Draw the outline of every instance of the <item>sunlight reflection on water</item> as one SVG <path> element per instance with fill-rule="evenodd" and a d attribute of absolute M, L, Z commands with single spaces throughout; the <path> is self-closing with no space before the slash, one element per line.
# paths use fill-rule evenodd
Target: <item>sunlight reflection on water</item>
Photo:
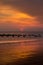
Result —
<path fill-rule="evenodd" d="M 2 44 L 0 41 L 0 62 L 4 62 L 2 63 L 7 62 L 11 62 L 12 60 L 16 60 L 15 61 L 21 58 L 23 59 L 24 58 L 28 57 L 32 57 L 33 54 L 37 54 L 39 52 L 37 51 L 41 51 L 39 49 L 43 47 L 42 44 L 43 46 L 42 42 L 43 44 L 43 40 L 41 39 L 35 39 L 37 40 L 33 39 L 29 40 L 28 38 L 27 42 L 25 39 L 24 41 L 20 40 L 19 41 L 17 40 L 16 42 L 12 41 L 13 42 L 9 41 L 11 42 L 10 45 L 8 41 L 7 40 L 5 44 L 4 41 Z"/>

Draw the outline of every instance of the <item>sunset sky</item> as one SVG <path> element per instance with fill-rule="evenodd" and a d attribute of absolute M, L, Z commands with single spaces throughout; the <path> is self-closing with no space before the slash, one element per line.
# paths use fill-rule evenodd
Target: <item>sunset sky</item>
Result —
<path fill-rule="evenodd" d="M 43 0 L 0 0 L 0 31 L 43 31 Z"/>

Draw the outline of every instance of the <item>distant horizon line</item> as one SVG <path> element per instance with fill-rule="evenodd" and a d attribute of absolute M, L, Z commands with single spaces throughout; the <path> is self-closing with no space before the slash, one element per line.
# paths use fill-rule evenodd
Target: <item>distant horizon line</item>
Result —
<path fill-rule="evenodd" d="M 17 32 L 15 33 L 20 32 L 43 32 L 43 31 L 0 31 L 0 33 L 5 33 L 3 32 L 8 33 L 12 33 Z"/>

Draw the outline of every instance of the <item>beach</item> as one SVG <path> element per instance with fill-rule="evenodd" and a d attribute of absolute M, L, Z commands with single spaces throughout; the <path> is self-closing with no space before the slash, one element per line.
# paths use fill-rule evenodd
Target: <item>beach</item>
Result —
<path fill-rule="evenodd" d="M 10 40 L 11 38 L 10 39 L 6 38 L 7 39 L 3 38 L 6 40 L 1 40 L 0 43 L 0 65 L 41 65 L 42 62 L 43 64 L 43 38 L 29 38 L 25 39 L 27 38 L 15 39 L 17 40 L 14 39 Z"/>

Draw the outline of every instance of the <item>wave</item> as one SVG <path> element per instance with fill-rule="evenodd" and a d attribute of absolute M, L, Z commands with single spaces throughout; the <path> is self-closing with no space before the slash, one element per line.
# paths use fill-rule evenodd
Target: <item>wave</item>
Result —
<path fill-rule="evenodd" d="M 6 41 L 0 41 L 0 45 L 2 43 L 13 43 L 24 42 L 33 42 L 31 41 L 35 42 L 33 41 L 39 41 L 36 39 L 30 39 L 26 40 L 14 40 L 10 41 L 12 40 Z"/>
<path fill-rule="evenodd" d="M 28 42 L 36 42 L 42 40 L 43 40 L 43 39 L 30 39 L 26 40 L 10 40 L 4 41 L 0 41 L 0 45 L 2 43 L 17 43 Z"/>

